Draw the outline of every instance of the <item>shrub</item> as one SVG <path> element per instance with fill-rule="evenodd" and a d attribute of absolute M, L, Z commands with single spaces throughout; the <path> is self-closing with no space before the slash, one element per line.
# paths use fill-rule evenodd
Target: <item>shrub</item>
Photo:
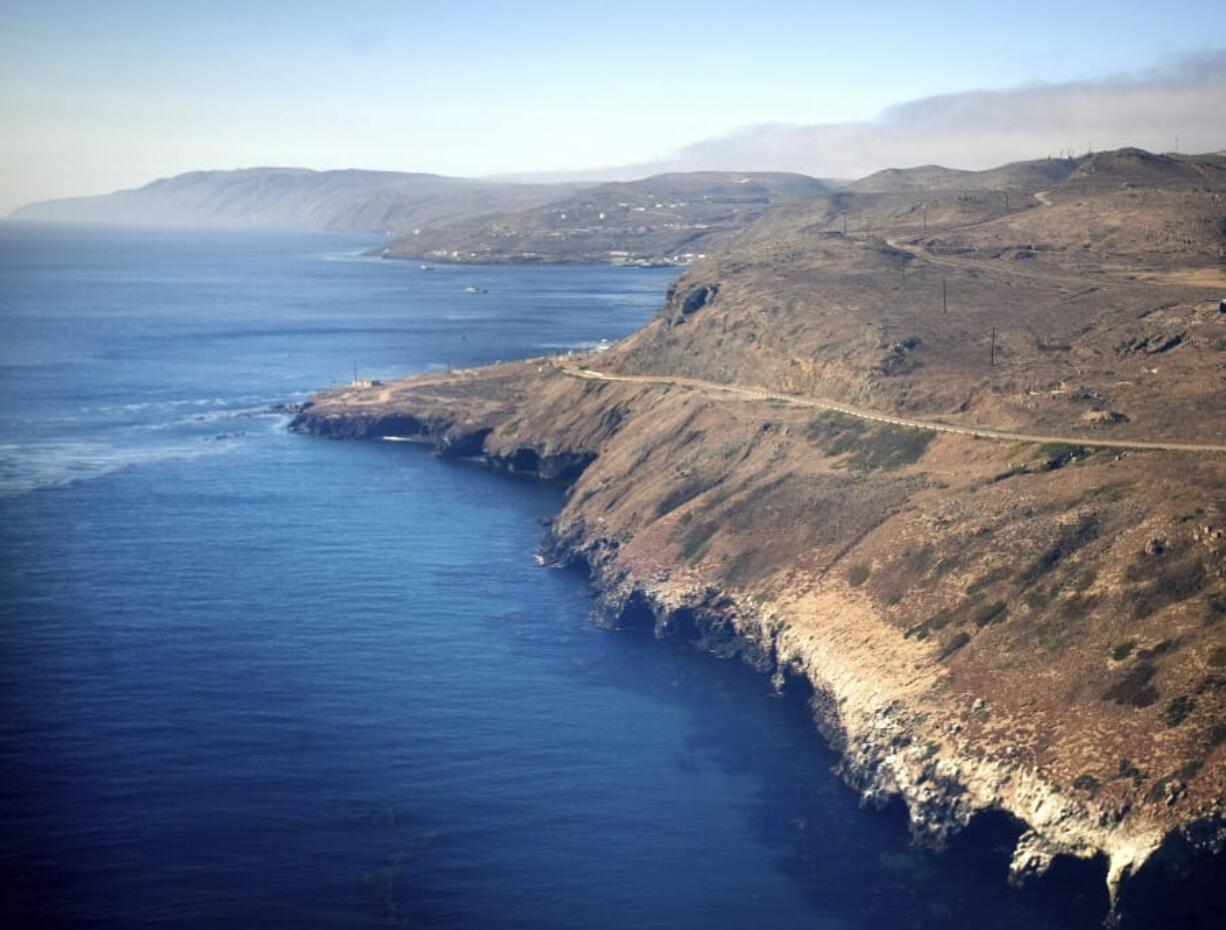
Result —
<path fill-rule="evenodd" d="M 1195 701 L 1192 697 L 1185 695 L 1171 699 L 1164 710 L 1162 718 L 1167 727 L 1176 727 L 1185 720 L 1195 706 Z"/>
<path fill-rule="evenodd" d="M 940 657 L 942 660 L 947 659 L 970 642 L 971 637 L 969 633 L 965 632 L 959 632 L 951 638 L 942 650 Z"/>
<path fill-rule="evenodd" d="M 1142 662 L 1131 669 L 1113 685 L 1103 693 L 1103 699 L 1110 700 L 1122 705 L 1138 707 L 1147 707 L 1156 702 L 1159 696 L 1157 690 L 1149 681 L 1157 673 L 1157 667 L 1150 663 Z"/>
<path fill-rule="evenodd" d="M 722 476 L 708 478 L 696 475 L 691 475 L 672 488 L 658 504 L 656 510 L 656 516 L 661 517 L 720 484 L 723 480 Z"/>
<path fill-rule="evenodd" d="M 1128 759 L 1123 757 L 1119 764 L 1118 777 L 1130 779 L 1135 786 L 1139 786 L 1148 776 Z"/>
<path fill-rule="evenodd" d="M 1075 778 L 1072 784 L 1074 788 L 1086 792 L 1091 795 L 1095 795 L 1101 786 L 1099 780 L 1091 774 L 1083 773 Z"/>
<path fill-rule="evenodd" d="M 1002 621 L 1007 611 L 1007 605 L 1000 600 L 992 603 L 980 606 L 973 614 L 973 620 L 975 625 L 982 628 L 992 623 Z"/>

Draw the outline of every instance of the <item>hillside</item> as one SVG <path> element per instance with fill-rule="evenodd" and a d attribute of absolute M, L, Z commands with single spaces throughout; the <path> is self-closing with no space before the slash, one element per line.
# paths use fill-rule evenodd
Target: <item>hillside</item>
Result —
<path fill-rule="evenodd" d="M 603 184 L 542 206 L 511 213 L 502 213 L 407 236 L 391 244 L 384 252 L 387 257 L 475 263 L 553 263 L 686 264 L 716 251 L 734 234 L 774 205 L 812 198 L 828 190 L 824 183 L 801 175 L 772 173 L 695 172 L 659 175 L 635 181 Z"/>
<path fill-rule="evenodd" d="M 891 193 L 928 192 L 950 190 L 976 190 L 1033 189 L 1062 181 L 1075 169 L 1076 159 L 1058 159 L 1054 158 L 1013 163 L 999 168 L 977 171 L 953 169 L 932 165 L 903 169 L 886 169 L 851 183 L 846 189 L 855 193 Z"/>
<path fill-rule="evenodd" d="M 972 822 L 999 822 L 1013 836 L 1009 880 L 1043 890 L 1053 871 L 1099 882 L 1114 916 L 1136 927 L 1220 927 L 1226 906 L 1226 530 L 1226 317 L 1218 303 L 1226 294 L 1226 166 L 1220 156 L 1166 158 L 1128 150 L 1077 160 L 1060 178 L 1006 200 L 996 191 L 844 192 L 775 208 L 677 282 L 656 319 L 610 350 L 575 359 L 548 359 L 321 393 L 296 418 L 295 429 L 335 437 L 411 436 L 509 470 L 575 478 L 567 503 L 551 527 L 548 557 L 589 566 L 605 623 L 644 626 L 762 668 L 778 686 L 811 692 L 816 724 L 844 755 L 843 777 L 874 806 L 901 797 L 918 840 L 937 849 Z"/>
<path fill-rule="evenodd" d="M 845 186 L 849 192 L 860 194 L 930 193 L 940 191 L 1035 191 L 1068 182 L 1082 182 L 1100 177 L 1105 183 L 1120 185 L 1147 185 L 1195 182 L 1214 173 L 1222 155 L 1187 156 L 1149 153 L 1135 147 L 1075 157 L 1049 158 L 1017 162 L 990 169 L 977 171 L 954 169 L 933 165 L 902 169 L 886 169 L 857 180 Z"/>
<path fill-rule="evenodd" d="M 422 174 L 356 170 L 316 171 L 294 168 L 253 168 L 228 171 L 199 171 L 158 180 L 139 188 L 103 195 L 35 203 L 15 211 L 12 218 L 22 220 L 89 223 L 274 226 L 337 230 L 403 232 L 419 227 L 467 219 L 490 213 L 523 209 L 569 195 L 580 187 L 574 184 L 516 184 Z"/>

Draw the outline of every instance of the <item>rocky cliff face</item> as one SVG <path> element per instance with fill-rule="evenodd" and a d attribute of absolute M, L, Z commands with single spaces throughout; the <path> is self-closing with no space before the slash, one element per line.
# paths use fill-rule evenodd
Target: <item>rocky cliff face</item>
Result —
<path fill-rule="evenodd" d="M 843 776 L 871 805 L 902 797 L 918 840 L 937 848 L 984 813 L 1006 812 L 1019 826 L 1011 880 L 1033 882 L 1064 856 L 1099 862 L 1118 916 L 1141 910 L 1153 893 L 1130 899 L 1130 889 L 1168 883 L 1167 860 L 1182 870 L 1219 869 L 1223 830 L 1220 646 L 1221 554 L 1182 542 L 1199 531 L 1180 523 L 1185 495 L 1211 472 L 1165 473 L 1164 504 L 1129 493 L 1138 480 L 1155 480 L 1156 457 L 1102 455 L 1054 468 L 1052 452 L 1002 448 L 959 437 L 922 440 L 891 430 L 863 430 L 807 412 L 712 402 L 695 391 L 579 382 L 546 362 L 404 383 L 364 405 L 361 391 L 321 396 L 294 421 L 300 431 L 357 438 L 408 437 L 511 471 L 576 478 L 565 508 L 554 521 L 544 551 L 551 562 L 581 561 L 590 568 L 605 623 L 649 625 L 660 636 L 680 636 L 718 654 L 739 656 L 781 683 L 798 677 L 812 685 L 817 726 L 844 755 Z M 1185 587 L 1137 575 L 1134 567 L 1178 551 L 1167 565 Z M 1160 556 L 1145 556 L 1146 544 L 1163 532 L 1167 548 Z M 1001 479 L 1019 461 L 1033 469 Z M 1178 894 L 1208 886 L 1199 878 Z"/>

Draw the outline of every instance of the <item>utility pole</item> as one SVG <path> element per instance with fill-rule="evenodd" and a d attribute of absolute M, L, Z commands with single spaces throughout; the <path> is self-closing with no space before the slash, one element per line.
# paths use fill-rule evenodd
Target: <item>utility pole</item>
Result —
<path fill-rule="evenodd" d="M 991 335 L 990 363 L 993 368 L 995 364 L 995 349 L 997 334 L 996 328 L 992 328 Z"/>
<path fill-rule="evenodd" d="M 847 234 L 847 211 L 843 211 L 842 215 L 843 223 L 843 235 L 846 236 Z"/>
<path fill-rule="evenodd" d="M 923 211 L 923 228 L 926 232 L 928 228 L 928 210 L 926 202 L 922 205 Z"/>

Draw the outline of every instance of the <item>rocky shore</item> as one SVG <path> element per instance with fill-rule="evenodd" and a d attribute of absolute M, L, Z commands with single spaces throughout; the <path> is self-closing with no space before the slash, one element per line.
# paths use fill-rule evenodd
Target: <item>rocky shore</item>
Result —
<path fill-rule="evenodd" d="M 1178 778 L 1180 752 L 1142 783 L 1116 777 L 1074 774 L 1102 755 L 1082 740 L 1081 759 L 1052 758 L 1037 724 L 1062 728 L 1059 711 L 995 696 L 991 685 L 973 689 L 947 668 L 964 648 L 957 636 L 942 645 L 891 618 L 854 572 L 813 572 L 792 566 L 769 588 L 729 581 L 725 565 L 695 564 L 645 531 L 612 520 L 591 503 L 609 490 L 612 476 L 598 465 L 621 458 L 618 439 L 635 415 L 625 407 L 632 391 L 603 390 L 562 377 L 550 364 L 537 362 L 400 384 L 404 393 L 363 404 L 360 391 L 321 396 L 296 415 L 296 431 L 343 439 L 411 439 L 429 444 L 439 455 L 476 460 L 505 471 L 574 480 L 567 506 L 551 524 L 542 553 L 551 564 L 583 563 L 592 575 L 600 620 L 610 626 L 647 625 L 660 637 L 682 637 L 719 656 L 738 656 L 782 686 L 799 680 L 812 690 L 813 717 L 821 733 L 842 755 L 841 776 L 873 807 L 899 797 L 906 806 L 915 840 L 937 850 L 978 817 L 1006 815 L 1017 836 L 1008 880 L 1020 885 L 1036 882 L 1065 857 L 1089 861 L 1107 886 L 1111 920 L 1142 927 L 1156 900 L 1178 895 L 1189 906 L 1218 874 L 1226 831 L 1221 801 Z M 586 435 L 555 426 L 539 433 L 525 428 L 535 413 L 519 406 L 528 395 L 547 408 L 567 394 L 572 415 L 586 424 Z M 638 397 L 649 408 L 695 400 L 679 397 Z"/>
<path fill-rule="evenodd" d="M 409 439 L 505 470 L 572 480 L 566 504 L 550 526 L 546 557 L 589 567 L 604 623 L 644 626 L 722 655 L 737 655 L 775 680 L 811 688 L 815 723 L 842 755 L 842 776 L 871 806 L 902 799 L 917 841 L 937 849 L 974 824 L 1001 822 L 1011 836 L 1010 882 L 1039 890 L 1068 868 L 1097 876 L 1110 922 L 1153 928 L 1226 926 L 1226 455 L 1226 317 L 1219 311 L 1226 158 L 1117 151 L 1060 163 L 1021 163 L 981 174 L 1013 194 L 923 189 L 925 174 L 894 173 L 886 190 L 873 185 L 768 210 L 718 255 L 696 263 L 673 287 L 656 319 L 597 358 L 523 362 L 320 393 L 293 420 L 297 431 L 338 438 Z M 623 379 L 577 377 L 588 363 Z M 846 214 L 859 212 L 864 232 L 848 232 Z"/>

